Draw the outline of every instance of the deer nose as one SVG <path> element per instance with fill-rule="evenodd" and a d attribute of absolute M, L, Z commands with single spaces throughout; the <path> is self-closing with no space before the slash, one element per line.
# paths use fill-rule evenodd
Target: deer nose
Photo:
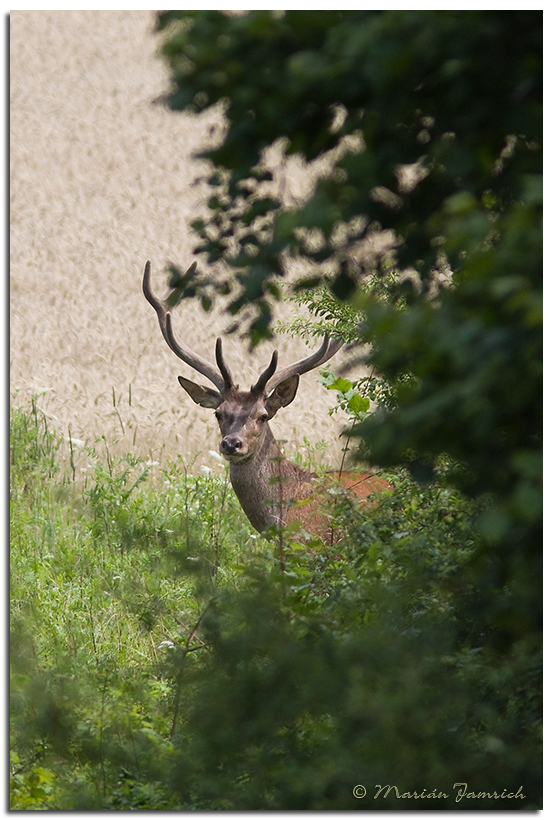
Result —
<path fill-rule="evenodd" d="M 225 455 L 232 455 L 240 451 L 243 447 L 243 442 L 240 438 L 228 436 L 223 438 L 221 442 L 221 449 Z"/>

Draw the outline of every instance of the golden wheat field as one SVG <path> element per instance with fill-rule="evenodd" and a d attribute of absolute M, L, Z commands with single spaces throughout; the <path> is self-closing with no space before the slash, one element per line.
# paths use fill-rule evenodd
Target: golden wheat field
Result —
<path fill-rule="evenodd" d="M 177 375 L 193 375 L 164 345 L 154 313 L 141 294 L 141 276 L 145 261 L 151 258 L 155 287 L 161 294 L 165 289 L 164 267 L 170 260 L 185 267 L 191 260 L 195 240 L 187 224 L 202 208 L 207 193 L 201 178 L 207 167 L 193 155 L 221 135 L 222 117 L 211 112 L 199 118 L 173 113 L 152 102 L 168 87 L 164 65 L 156 56 L 153 11 L 13 11 L 10 17 L 11 209 L 10 368 L 11 402 L 25 404 L 33 395 L 63 438 L 92 445 L 104 435 L 109 446 L 123 452 L 134 451 L 159 462 L 176 453 L 209 465 L 209 451 L 219 449 L 216 425 L 211 411 L 196 407 L 178 386 Z M 336 464 L 340 459 L 344 418 L 328 416 L 332 400 L 313 373 L 303 377 L 297 399 L 273 423 L 276 436 L 287 441 L 286 452 L 327 440 L 326 463 Z M 222 313 L 205 314 L 200 306 L 189 302 L 178 307 L 174 324 L 178 335 L 205 357 L 213 357 L 215 339 L 229 323 Z M 251 384 L 269 360 L 273 345 L 259 346 L 252 355 L 236 335 L 226 339 L 226 358 L 242 387 Z M 277 339 L 282 365 L 306 354 L 307 347 L 300 341 L 280 334 Z M 301 192 L 302 170 L 288 175 L 288 184 Z"/>

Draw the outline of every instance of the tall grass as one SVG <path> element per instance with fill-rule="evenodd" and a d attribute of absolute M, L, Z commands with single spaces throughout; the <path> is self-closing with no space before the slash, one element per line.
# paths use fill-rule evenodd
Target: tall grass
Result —
<path fill-rule="evenodd" d="M 60 468 L 60 441 L 34 400 L 30 408 L 17 408 L 11 414 L 11 706 L 12 722 L 11 797 L 13 809 L 51 809 L 79 805 L 86 809 L 126 790 L 119 781 L 122 765 L 114 766 L 114 756 L 134 763 L 136 776 L 147 759 L 163 762 L 183 696 L 183 668 L 205 649 L 196 632 L 203 610 L 213 593 L 240 583 L 236 557 L 257 544 L 233 494 L 229 492 L 225 471 L 202 469 L 197 476 L 178 458 L 163 468 L 135 456 L 113 457 L 106 439 L 87 449 L 87 466 L 78 477 L 69 465 Z M 148 805 L 155 805 L 155 795 L 148 795 Z M 61 714 L 59 703 L 68 705 Z"/>

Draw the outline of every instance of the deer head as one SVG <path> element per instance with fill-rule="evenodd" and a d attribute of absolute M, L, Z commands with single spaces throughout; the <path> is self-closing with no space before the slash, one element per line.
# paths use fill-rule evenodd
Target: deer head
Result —
<path fill-rule="evenodd" d="M 234 381 L 223 355 L 221 338 L 217 339 L 215 349 L 217 368 L 176 340 L 172 325 L 168 295 L 162 301 L 153 294 L 150 279 L 150 261 L 145 264 L 143 280 L 143 291 L 146 298 L 156 311 L 162 335 L 170 349 L 183 361 L 208 379 L 214 387 L 200 385 L 182 376 L 177 377 L 180 384 L 197 405 L 214 409 L 221 433 L 220 449 L 222 454 L 232 465 L 248 461 L 260 453 L 266 451 L 268 441 L 276 447 L 268 423 L 282 407 L 289 405 L 296 396 L 300 376 L 320 366 L 336 354 L 342 343 L 336 340 L 330 341 L 326 335 L 321 345 L 313 354 L 277 371 L 278 353 L 274 352 L 269 364 L 249 391 L 241 391 Z"/>

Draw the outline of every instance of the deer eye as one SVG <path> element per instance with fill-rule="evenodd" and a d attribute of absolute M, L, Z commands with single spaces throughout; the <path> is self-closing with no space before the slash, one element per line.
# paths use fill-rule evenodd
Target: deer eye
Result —
<path fill-rule="evenodd" d="M 221 411 L 218 409 L 216 409 L 214 414 L 217 420 L 219 420 L 221 417 Z"/>
<path fill-rule="evenodd" d="M 262 413 L 258 418 L 259 421 L 263 422 L 267 422 L 269 419 L 269 415 L 266 413 Z"/>

